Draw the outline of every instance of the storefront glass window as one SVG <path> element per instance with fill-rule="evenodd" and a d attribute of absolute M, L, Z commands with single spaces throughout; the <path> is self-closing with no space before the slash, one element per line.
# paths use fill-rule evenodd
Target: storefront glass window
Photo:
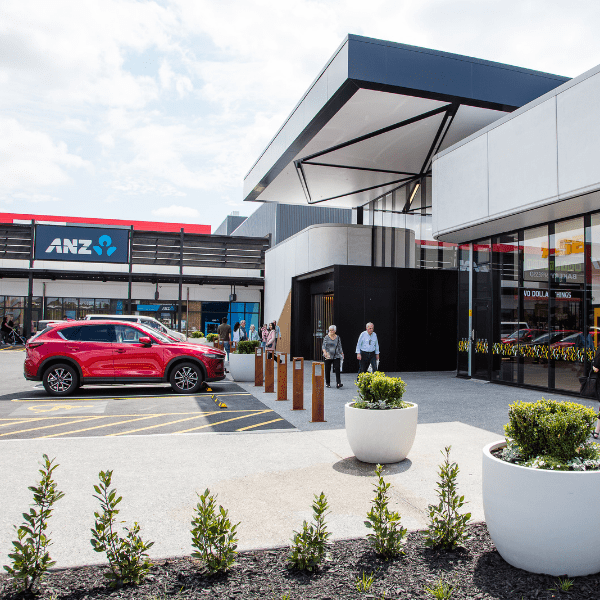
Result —
<path fill-rule="evenodd" d="M 588 315 L 588 341 L 591 342 L 590 349 L 595 350 L 600 343 L 600 214 L 595 214 L 591 216 L 591 225 L 589 233 L 590 260 L 588 284 L 588 296 L 589 300 Z"/>
<path fill-rule="evenodd" d="M 549 250 L 548 227 L 543 226 L 524 231 L 523 240 L 519 246 L 523 257 L 523 285 L 519 288 L 522 305 L 522 317 L 520 325 L 522 332 L 519 336 L 519 355 L 523 361 L 523 384 L 548 387 L 549 354 L 550 338 L 548 327 L 549 310 L 548 293 L 549 269 Z"/>
<path fill-rule="evenodd" d="M 491 311 L 492 271 L 492 262 L 491 239 L 479 241 L 473 244 L 473 289 L 474 293 L 472 325 L 474 336 L 471 370 L 474 377 L 480 377 L 489 378 L 492 335 L 491 331 L 492 317 Z"/>
<path fill-rule="evenodd" d="M 459 294 L 458 309 L 458 361 L 457 366 L 458 374 L 464 376 L 468 375 L 468 360 L 469 338 L 470 333 L 469 326 L 469 277 L 470 245 L 462 245 L 458 247 L 458 261 L 459 266 L 458 275 Z"/>
<path fill-rule="evenodd" d="M 579 377 L 583 375 L 585 358 L 586 337 L 584 333 L 583 311 L 585 274 L 584 229 L 583 217 L 554 224 L 554 234 L 550 236 L 550 328 L 551 338 L 549 346 L 551 371 L 549 386 L 575 392 L 579 391 Z"/>
<path fill-rule="evenodd" d="M 95 313 L 95 306 L 94 299 L 79 299 L 79 306 L 77 314 L 77 319 L 85 319 L 86 315 Z"/>
<path fill-rule="evenodd" d="M 518 235 L 514 233 L 501 236 L 493 240 L 493 281 L 499 293 L 499 300 L 494 307 L 495 326 L 493 332 L 494 337 L 492 351 L 492 378 L 496 380 L 517 383 L 518 379 L 518 356 L 519 338 L 522 328 L 519 317 L 519 252 Z M 501 327 L 496 327 L 499 319 Z"/>

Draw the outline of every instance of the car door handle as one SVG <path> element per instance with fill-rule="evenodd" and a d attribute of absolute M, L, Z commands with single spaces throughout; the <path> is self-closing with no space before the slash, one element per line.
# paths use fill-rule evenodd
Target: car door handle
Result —
<path fill-rule="evenodd" d="M 125 353 L 126 351 L 126 349 L 117 349 L 116 352 L 119 353 Z"/>

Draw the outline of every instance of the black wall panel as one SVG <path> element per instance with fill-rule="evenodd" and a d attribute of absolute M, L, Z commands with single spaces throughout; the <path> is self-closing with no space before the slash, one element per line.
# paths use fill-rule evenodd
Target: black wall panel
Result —
<path fill-rule="evenodd" d="M 358 372 L 355 349 L 358 337 L 370 320 L 374 323 L 380 346 L 380 370 L 392 372 L 436 370 L 452 370 L 456 369 L 457 345 L 457 271 L 347 266 L 334 266 L 334 321 L 342 341 L 345 355 L 344 372 Z M 294 340 L 292 351 L 294 356 L 311 357 L 311 290 L 320 289 L 323 277 L 293 281 L 292 328 Z"/>

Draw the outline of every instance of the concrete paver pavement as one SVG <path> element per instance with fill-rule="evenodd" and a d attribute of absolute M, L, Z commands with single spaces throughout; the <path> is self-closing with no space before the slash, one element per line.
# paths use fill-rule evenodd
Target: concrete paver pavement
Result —
<path fill-rule="evenodd" d="M 56 459 L 60 466 L 55 472 L 59 488 L 67 493 L 57 506 L 51 522 L 52 554 L 59 567 L 103 562 L 103 557 L 93 552 L 89 539 L 97 503 L 91 495 L 100 469 L 114 469 L 113 483 L 123 497 L 121 517 L 130 523 L 137 519 L 141 525 L 143 538 L 156 542 L 151 551 L 153 558 L 191 553 L 189 529 L 197 494 L 210 487 L 235 521 L 239 521 L 240 549 L 286 544 L 303 519 L 310 519 L 313 494 L 324 491 L 332 508 L 328 520 L 334 538 L 366 535 L 363 522 L 373 495 L 374 467 L 354 460 L 343 429 L 343 404 L 355 396 L 354 375 L 343 375 L 344 388 L 325 390 L 325 424 L 310 424 L 310 383 L 305 390 L 305 412 L 290 412 L 291 401 L 277 403 L 275 394 L 264 394 L 249 384 L 242 385 L 297 428 L 284 431 L 166 435 L 0 441 L 0 564 L 5 564 L 13 535 L 12 525 L 21 523 L 21 515 L 32 499 L 27 487 L 37 481 L 39 461 L 43 452 Z M 535 401 L 543 395 L 538 392 L 458 379 L 451 373 L 402 373 L 407 385 L 406 399 L 420 404 L 419 424 L 415 444 L 406 461 L 385 467 L 386 479 L 392 483 L 392 508 L 399 510 L 406 526 L 413 530 L 427 526 L 427 505 L 435 501 L 435 484 L 443 447 L 452 444 L 452 458 L 460 464 L 459 490 L 467 498 L 474 520 L 483 520 L 481 500 L 481 449 L 488 443 L 501 438 L 508 404 L 518 399 Z M 598 406 L 594 401 L 581 401 L 590 406 Z"/>

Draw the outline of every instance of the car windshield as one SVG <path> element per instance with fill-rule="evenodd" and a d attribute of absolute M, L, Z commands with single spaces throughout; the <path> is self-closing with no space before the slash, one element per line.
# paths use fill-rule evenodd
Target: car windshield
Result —
<path fill-rule="evenodd" d="M 528 329 L 522 329 L 516 331 L 510 335 L 509 334 L 508 339 L 517 339 L 522 337 L 527 334 L 530 330 Z"/>
<path fill-rule="evenodd" d="M 143 329 L 161 342 L 164 343 L 173 343 L 172 339 L 166 336 L 157 330 L 145 324 L 138 324 L 139 327 Z"/>

